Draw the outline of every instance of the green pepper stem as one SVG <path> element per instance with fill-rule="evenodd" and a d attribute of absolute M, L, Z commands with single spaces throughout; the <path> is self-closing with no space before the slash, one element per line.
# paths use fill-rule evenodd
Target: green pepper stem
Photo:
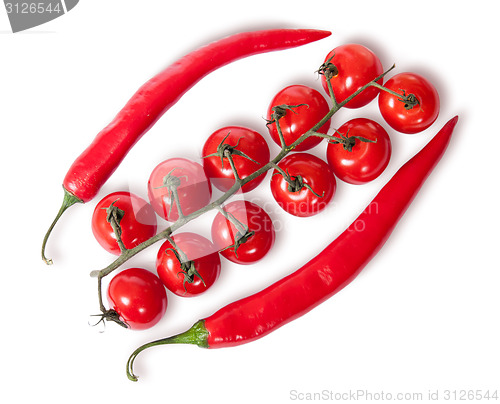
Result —
<path fill-rule="evenodd" d="M 135 360 L 140 353 L 146 349 L 159 345 L 174 344 L 192 344 L 204 348 L 209 348 L 207 339 L 209 334 L 204 324 L 204 320 L 200 320 L 193 325 L 190 329 L 180 334 L 150 342 L 143 345 L 136 349 L 130 356 L 126 365 L 126 371 L 128 379 L 132 381 L 138 381 L 138 377 L 133 373 L 133 367 Z"/>
<path fill-rule="evenodd" d="M 68 191 L 63 187 L 64 191 L 64 196 L 62 204 L 54 220 L 50 226 L 43 240 L 41 252 L 42 259 L 47 265 L 51 265 L 53 263 L 52 259 L 48 259 L 45 255 L 45 251 L 47 242 L 50 235 L 55 225 L 59 219 L 66 210 L 73 205 L 77 203 L 84 203 L 80 198 L 78 198 Z"/>

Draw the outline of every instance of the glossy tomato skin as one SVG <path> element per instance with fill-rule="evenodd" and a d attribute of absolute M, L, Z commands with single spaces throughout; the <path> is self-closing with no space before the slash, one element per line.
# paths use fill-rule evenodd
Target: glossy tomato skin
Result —
<path fill-rule="evenodd" d="M 359 44 L 344 44 L 333 49 L 325 58 L 325 62 L 331 59 L 330 63 L 334 64 L 338 70 L 338 74 L 331 79 L 332 88 L 337 102 L 341 102 L 357 90 L 383 73 L 383 67 L 378 57 L 371 50 L 364 46 Z M 380 90 L 374 87 L 369 87 L 355 97 L 344 106 L 348 108 L 359 108 L 366 105 L 376 97 Z M 326 78 L 323 74 L 322 79 L 323 88 L 329 96 L 329 94 Z M 382 84 L 384 79 L 380 79 L 377 83 Z"/>
<path fill-rule="evenodd" d="M 224 208 L 227 213 L 233 216 L 240 222 L 247 226 L 249 230 L 255 232 L 246 242 L 239 245 L 236 251 L 231 247 L 239 237 L 237 228 L 219 212 L 215 217 L 211 228 L 212 238 L 216 247 L 220 250 L 220 254 L 229 260 L 236 263 L 245 265 L 254 263 L 262 259 L 267 254 L 274 244 L 275 238 L 275 229 L 271 218 L 261 207 L 254 203 L 247 201 L 237 200 L 227 204 Z"/>
<path fill-rule="evenodd" d="M 206 173 L 213 185 L 221 191 L 226 192 L 235 182 L 234 175 L 228 159 L 224 158 L 222 164 L 220 156 L 210 156 L 216 153 L 221 142 L 235 147 L 253 160 L 234 154 L 232 157 L 239 177 L 243 179 L 257 170 L 269 162 L 270 156 L 270 152 L 267 142 L 261 134 L 251 129 L 240 126 L 227 126 L 217 130 L 209 136 L 202 149 L 203 165 Z M 244 185 L 241 190 L 243 193 L 248 192 L 256 188 L 265 179 L 265 173 Z"/>
<path fill-rule="evenodd" d="M 104 249 L 113 254 L 120 255 L 120 250 L 115 233 L 111 225 L 107 220 L 107 213 L 106 209 L 112 205 L 120 209 L 125 213 L 119 224 L 122 231 L 121 238 L 126 248 L 130 249 L 152 237 L 156 234 L 157 226 L 157 222 L 155 212 L 149 203 L 142 198 L 129 192 L 114 192 L 104 197 L 96 206 L 93 213 L 91 224 L 92 231 L 97 241 Z"/>
<path fill-rule="evenodd" d="M 137 330 L 141 330 L 150 328 L 159 322 L 165 313 L 167 308 L 168 302 L 165 288 L 158 277 L 148 270 L 141 268 L 129 268 L 120 272 L 112 278 L 108 286 L 107 295 L 110 306 L 117 312 L 121 319 L 130 329 Z"/>
<path fill-rule="evenodd" d="M 353 184 L 363 184 L 371 181 L 378 177 L 386 168 L 390 160 L 392 149 L 390 138 L 387 132 L 381 125 L 374 121 L 366 118 L 355 118 L 342 125 L 338 130 L 339 133 L 349 136 L 359 136 L 369 140 L 376 141 L 375 143 L 365 142 L 357 139 L 351 151 L 345 150 L 341 144 L 337 144 L 329 143 L 327 149 L 327 161 L 337 178 L 345 182 Z"/>
<path fill-rule="evenodd" d="M 328 113 L 330 108 L 326 99 L 320 92 L 310 87 L 303 85 L 292 85 L 283 89 L 275 95 L 268 108 L 267 115 L 268 121 L 272 121 L 273 107 L 283 105 L 296 106 L 294 105 L 307 104 L 293 108 L 293 111 L 288 110 L 285 116 L 279 119 L 279 123 L 286 145 L 289 145 L 294 142 L 302 135 L 315 125 Z M 311 136 L 299 144 L 294 150 L 299 151 L 308 150 L 317 145 L 322 141 L 322 137 Z M 277 128 L 276 123 L 271 123 L 267 125 L 271 137 L 276 144 L 281 147 L 281 143 Z M 326 134 L 330 126 L 330 119 L 317 132 Z"/>
<path fill-rule="evenodd" d="M 175 234 L 172 238 L 177 247 L 187 256 L 187 260 L 193 261 L 196 270 L 199 275 L 192 276 L 192 282 L 185 281 L 185 277 L 182 271 L 181 264 L 172 250 L 172 245 L 168 240 L 163 243 L 159 250 L 157 255 L 156 266 L 158 275 L 165 287 L 178 296 L 187 297 L 191 297 L 202 294 L 210 288 L 216 281 L 219 277 L 221 269 L 221 264 L 220 257 L 215 247 L 211 241 L 202 236 L 195 233 L 187 232 Z"/>
<path fill-rule="evenodd" d="M 205 206 L 210 202 L 212 191 L 211 185 L 207 177 L 201 164 L 184 158 L 172 158 L 164 161 L 155 167 L 150 176 L 148 183 L 148 195 L 150 203 L 157 214 L 166 220 L 171 222 L 176 221 L 179 217 L 177 205 L 169 188 L 164 186 L 164 180 L 169 174 L 178 178 L 181 184 L 177 187 L 182 213 L 187 215 Z"/>
<path fill-rule="evenodd" d="M 408 134 L 412 134 L 420 132 L 426 129 L 432 125 L 438 117 L 440 108 L 440 101 L 438 93 L 436 89 L 431 82 L 424 77 L 418 74 L 408 72 L 404 72 L 396 75 L 386 82 L 385 87 L 398 93 L 404 91 L 406 95 L 414 94 L 420 104 L 410 109 L 405 109 L 404 103 L 398 100 L 396 96 L 385 91 L 381 91 L 378 101 L 380 111 L 384 119 L 391 127 L 397 131 Z"/>
<path fill-rule="evenodd" d="M 336 180 L 332 170 L 325 161 L 309 153 L 293 153 L 282 159 L 278 166 L 293 178 L 298 176 L 302 179 L 303 183 L 308 185 L 314 192 L 304 186 L 300 191 L 294 191 L 281 173 L 275 170 L 270 183 L 272 193 L 279 206 L 287 212 L 295 216 L 302 217 L 307 217 L 315 215 L 319 213 L 326 208 L 334 196 L 336 189 Z"/>

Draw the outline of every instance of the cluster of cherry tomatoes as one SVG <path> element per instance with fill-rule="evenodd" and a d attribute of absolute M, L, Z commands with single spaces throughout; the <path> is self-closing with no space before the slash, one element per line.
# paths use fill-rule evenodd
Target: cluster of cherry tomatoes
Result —
<path fill-rule="evenodd" d="M 171 158 L 160 163 L 151 173 L 148 184 L 148 202 L 139 196 L 126 192 L 112 193 L 101 200 L 95 208 L 92 220 L 92 230 L 98 242 L 109 252 L 119 255 L 124 248 L 130 249 L 153 237 L 157 230 L 157 216 L 171 223 L 208 205 L 212 198 L 212 187 L 227 193 L 235 184 L 235 173 L 241 180 L 249 176 L 270 162 L 270 151 L 266 139 L 255 130 L 239 126 L 220 128 L 209 136 L 202 148 L 202 159 L 200 163 L 182 158 Z M 176 232 L 159 247 L 156 263 L 156 273 L 139 268 L 132 268 L 121 271 L 110 281 L 107 294 L 110 305 L 128 327 L 135 329 L 149 328 L 161 319 L 167 308 L 167 289 L 178 296 L 189 297 L 203 293 L 218 280 L 221 269 L 221 256 L 237 264 L 255 263 L 264 257 L 274 244 L 275 232 L 271 218 L 259 205 L 245 200 L 236 200 L 219 207 L 211 228 L 211 240 L 191 232 Z M 377 178 L 388 165 L 392 152 L 390 137 L 382 125 L 374 120 L 360 117 L 349 121 L 332 131 L 329 120 L 316 132 L 326 136 L 309 136 L 276 164 L 270 182 L 272 194 L 278 205 L 292 215 L 303 217 L 319 214 L 328 204 L 336 192 L 336 179 L 353 184 L 362 184 Z M 338 46 L 328 54 L 320 70 L 325 95 L 314 89 L 303 85 L 291 85 L 278 92 L 269 105 L 267 113 L 269 134 L 272 140 L 281 147 L 291 144 L 320 121 L 331 109 L 329 101 L 341 103 L 357 90 L 383 74 L 382 64 L 373 52 L 358 43 Z M 414 73 L 399 73 L 384 83 L 382 77 L 377 83 L 385 88 L 370 86 L 346 103 L 344 107 L 353 109 L 363 107 L 378 97 L 379 109 L 384 122 L 397 132 L 412 134 L 428 128 L 437 118 L 439 111 L 439 99 L 436 89 L 426 78 Z M 325 160 L 306 152 L 324 140 L 328 134 Z M 242 185 L 240 192 L 246 193 L 256 188 L 265 179 L 265 172 Z"/>

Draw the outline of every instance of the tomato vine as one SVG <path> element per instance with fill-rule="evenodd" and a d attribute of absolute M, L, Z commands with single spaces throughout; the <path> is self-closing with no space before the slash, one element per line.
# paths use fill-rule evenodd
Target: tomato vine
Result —
<path fill-rule="evenodd" d="M 235 180 L 232 186 L 220 197 L 207 205 L 188 214 L 180 214 L 176 221 L 165 229 L 135 247 L 123 250 L 119 257 L 103 269 L 91 271 L 90 275 L 97 279 L 99 304 L 102 311 L 104 307 L 102 296 L 102 280 L 137 254 L 161 240 L 166 240 L 173 242 L 171 235 L 183 226 L 210 211 L 223 209 L 222 206 L 243 187 L 250 182 L 268 171 L 275 168 L 282 159 L 297 148 L 302 142 L 311 137 L 316 136 L 337 142 L 337 137 L 317 132 L 321 127 L 331 119 L 333 115 L 364 90 L 373 86 L 379 87 L 378 81 L 394 69 L 395 65 L 391 67 L 375 78 L 358 89 L 342 101 L 337 103 L 330 85 L 330 96 L 333 104 L 330 110 L 309 130 L 292 143 L 286 145 L 280 126 L 280 119 L 297 106 L 280 106 L 280 113 L 273 120 L 281 140 L 281 150 L 269 162 L 245 177 L 241 178 L 234 164 L 231 164 Z M 175 201 L 179 201 L 176 186 L 170 189 Z M 221 158 L 227 158 L 231 162 L 231 154 L 235 153 L 235 146 L 230 153 L 224 153 Z M 175 171 L 170 173 L 171 177 L 175 175 Z"/>

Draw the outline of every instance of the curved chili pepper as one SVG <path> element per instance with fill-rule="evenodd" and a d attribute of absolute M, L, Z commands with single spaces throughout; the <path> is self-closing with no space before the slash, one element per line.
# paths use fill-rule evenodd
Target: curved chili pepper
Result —
<path fill-rule="evenodd" d="M 454 128 L 458 120 L 457 116 L 448 122 L 426 146 L 403 166 L 399 170 L 381 190 L 368 206 L 347 229 L 318 255 L 298 270 L 259 292 L 225 306 L 209 317 L 199 321 L 184 333 L 152 342 L 139 347 L 130 357 L 127 363 L 127 376 L 134 381 L 138 380 L 133 373 L 133 363 L 138 354 L 149 347 L 165 344 L 180 343 L 194 344 L 206 348 L 215 348 L 236 346 L 261 338 L 281 326 L 303 315 L 339 291 L 351 282 L 375 254 L 379 251 L 414 198 L 427 177 L 445 152 Z"/>
<path fill-rule="evenodd" d="M 275 29 L 241 33 L 227 37 L 198 49 L 188 54 L 172 64 L 144 84 L 132 97 L 116 116 L 109 125 L 104 128 L 71 166 L 63 181 L 64 195 L 63 203 L 42 244 L 42 257 L 45 262 L 52 263 L 45 256 L 45 247 L 48 237 L 54 226 L 66 209 L 77 203 L 84 203 L 93 199 L 103 185 L 116 169 L 132 147 L 154 124 L 164 113 L 178 101 L 183 94 L 209 73 L 229 63 L 251 55 L 301 46 L 324 38 L 332 34 L 328 31 L 304 29 Z"/>

